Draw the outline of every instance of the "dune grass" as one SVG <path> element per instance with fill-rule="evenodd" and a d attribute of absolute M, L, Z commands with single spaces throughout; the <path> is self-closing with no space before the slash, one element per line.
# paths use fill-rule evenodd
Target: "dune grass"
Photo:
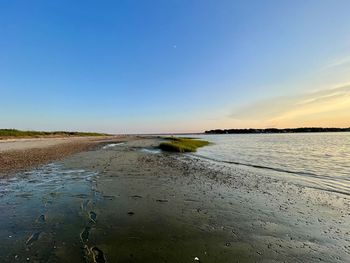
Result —
<path fill-rule="evenodd" d="M 78 132 L 58 131 L 49 132 L 41 131 L 24 131 L 13 129 L 0 129 L 0 139 L 3 138 L 32 138 L 42 137 L 49 136 L 105 136 L 109 134 L 96 133 L 92 132 Z"/>
<path fill-rule="evenodd" d="M 194 152 L 198 149 L 197 148 L 209 145 L 209 142 L 204 140 L 200 140 L 192 138 L 188 138 L 170 137 L 167 137 L 163 138 L 170 141 L 168 142 L 164 142 L 160 143 L 159 148 L 164 151 L 175 152 L 182 152 L 180 153 L 187 152 Z"/>

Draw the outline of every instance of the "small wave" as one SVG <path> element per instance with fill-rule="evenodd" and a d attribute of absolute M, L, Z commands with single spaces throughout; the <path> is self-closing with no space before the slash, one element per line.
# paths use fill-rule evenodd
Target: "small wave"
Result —
<path fill-rule="evenodd" d="M 161 153 L 161 150 L 160 149 L 152 148 L 144 148 L 140 150 L 143 152 L 155 154 L 157 154 Z"/>
<path fill-rule="evenodd" d="M 102 147 L 102 149 L 106 149 L 120 145 L 123 145 L 125 143 L 111 143 L 113 144 L 108 144 Z"/>
<path fill-rule="evenodd" d="M 307 172 L 293 171 L 285 169 L 278 168 L 260 165 L 246 163 L 233 161 L 221 160 L 197 154 L 193 154 L 193 156 L 203 159 L 204 159 L 216 162 L 229 164 L 238 165 L 249 167 L 261 169 L 270 170 L 277 172 L 286 173 L 295 175 L 300 176 L 304 176 L 310 178 L 317 178 L 321 180 L 320 182 L 312 182 L 318 184 L 321 182 L 323 183 L 319 184 L 323 186 L 324 187 L 316 186 L 307 186 L 311 188 L 312 188 L 340 194 L 348 195 L 349 197 L 350 193 L 346 191 L 347 189 L 348 188 L 342 189 L 338 189 L 334 184 L 334 178 L 330 176 L 320 175 L 313 173 Z M 329 185 L 328 181 L 333 181 L 333 183 Z"/>
<path fill-rule="evenodd" d="M 193 155 L 201 158 L 206 159 L 217 162 L 232 164 L 245 166 L 262 169 L 266 169 L 275 171 L 279 172 L 283 172 L 293 174 L 304 175 L 316 177 L 319 177 L 319 175 L 313 173 L 305 172 L 300 172 L 294 171 L 278 168 L 260 165 L 255 164 L 251 164 L 240 162 L 235 161 L 219 160 L 214 158 L 208 157 L 201 155 L 195 154 Z"/>

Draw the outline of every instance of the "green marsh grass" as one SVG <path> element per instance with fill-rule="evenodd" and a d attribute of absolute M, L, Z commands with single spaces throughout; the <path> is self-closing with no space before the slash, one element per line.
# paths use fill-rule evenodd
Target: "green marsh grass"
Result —
<path fill-rule="evenodd" d="M 193 138 L 188 138 L 170 137 L 166 137 L 163 139 L 169 140 L 168 142 L 164 142 L 160 143 L 159 148 L 164 151 L 175 152 L 194 152 L 200 147 L 206 146 L 210 144 L 208 141 L 195 139 Z"/>

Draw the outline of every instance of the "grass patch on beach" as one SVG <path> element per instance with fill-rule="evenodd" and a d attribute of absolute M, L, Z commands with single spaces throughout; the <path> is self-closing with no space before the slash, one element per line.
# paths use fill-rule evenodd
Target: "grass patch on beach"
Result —
<path fill-rule="evenodd" d="M 108 134 L 89 132 L 80 132 L 60 131 L 47 132 L 43 131 L 24 131 L 13 129 L 0 129 L 0 139 L 3 138 L 21 138 L 34 137 L 32 138 L 42 137 L 49 136 L 47 137 L 53 136 L 51 137 L 60 136 L 107 136 Z"/>
<path fill-rule="evenodd" d="M 210 144 L 208 141 L 195 139 L 193 138 L 188 138 L 168 137 L 163 138 L 170 141 L 168 142 L 164 142 L 160 143 L 159 148 L 164 151 L 175 152 L 195 152 L 198 148 L 209 145 Z"/>

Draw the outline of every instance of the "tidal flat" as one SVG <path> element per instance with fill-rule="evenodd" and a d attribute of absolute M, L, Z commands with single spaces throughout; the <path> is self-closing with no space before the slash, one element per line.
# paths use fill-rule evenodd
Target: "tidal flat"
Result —
<path fill-rule="evenodd" d="M 350 196 L 304 187 L 281 178 L 197 158 L 190 154 L 163 153 L 155 149 L 162 139 L 154 138 L 131 138 L 122 144 L 102 144 L 94 149 L 76 154 L 30 171 L 18 173 L 0 181 L 0 262 L 205 262 L 348 262 L 350 258 Z"/>

